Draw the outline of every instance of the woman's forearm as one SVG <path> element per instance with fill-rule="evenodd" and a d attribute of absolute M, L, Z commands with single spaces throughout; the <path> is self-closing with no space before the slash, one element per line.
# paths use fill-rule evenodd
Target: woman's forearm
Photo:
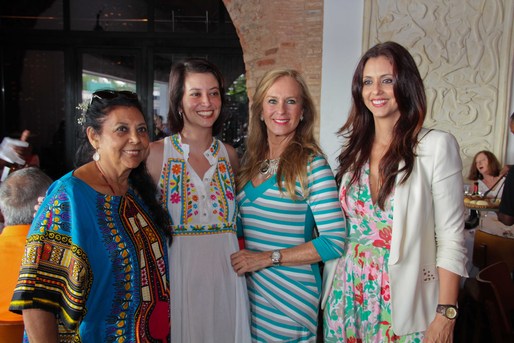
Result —
<path fill-rule="evenodd" d="M 444 304 L 455 305 L 457 302 L 461 277 L 461 276 L 442 268 L 438 268 L 439 274 L 439 295 L 438 304 Z"/>
<path fill-rule="evenodd" d="M 254 272 L 269 267 L 273 265 L 271 258 L 271 251 L 256 252 L 244 249 L 231 255 L 231 261 L 235 272 L 239 275 L 243 275 L 248 272 Z M 280 265 L 291 266 L 311 264 L 321 261 L 321 258 L 311 241 L 294 247 L 280 250 L 281 256 L 282 254 Z"/>
<path fill-rule="evenodd" d="M 30 343 L 44 343 L 59 342 L 57 323 L 54 313 L 39 309 L 27 309 L 22 311 L 23 313 L 23 319 L 28 338 Z"/>

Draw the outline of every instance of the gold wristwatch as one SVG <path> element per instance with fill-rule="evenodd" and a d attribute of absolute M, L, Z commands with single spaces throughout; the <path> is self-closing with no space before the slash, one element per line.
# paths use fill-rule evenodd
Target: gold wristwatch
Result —
<path fill-rule="evenodd" d="M 436 312 L 449 319 L 452 320 L 456 319 L 458 315 L 458 310 L 457 306 L 453 305 L 448 305 L 438 304 L 436 310 Z"/>

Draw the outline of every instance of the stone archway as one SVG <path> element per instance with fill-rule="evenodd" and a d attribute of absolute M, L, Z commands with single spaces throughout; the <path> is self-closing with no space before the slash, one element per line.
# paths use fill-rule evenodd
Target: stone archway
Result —
<path fill-rule="evenodd" d="M 314 99 L 315 104 L 319 112 L 321 88 L 323 25 L 323 0 L 282 1 L 266 0 L 223 0 L 238 34 L 243 53 L 246 71 L 248 93 L 251 100 L 257 82 L 267 70 L 276 67 L 287 67 L 299 70 L 305 78 Z M 319 117 L 316 127 L 316 134 L 319 135 Z"/>

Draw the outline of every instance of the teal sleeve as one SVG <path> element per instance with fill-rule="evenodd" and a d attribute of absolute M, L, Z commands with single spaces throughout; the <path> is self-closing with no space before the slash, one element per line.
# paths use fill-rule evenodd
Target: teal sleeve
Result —
<path fill-rule="evenodd" d="M 308 177 L 309 183 L 309 192 L 307 200 L 317 229 L 318 235 L 312 242 L 318 253 L 324 262 L 328 260 L 340 257 L 344 251 L 346 234 L 346 222 L 338 198 L 338 192 L 334 176 L 332 171 L 326 160 L 323 156 L 316 156 L 310 164 Z"/>

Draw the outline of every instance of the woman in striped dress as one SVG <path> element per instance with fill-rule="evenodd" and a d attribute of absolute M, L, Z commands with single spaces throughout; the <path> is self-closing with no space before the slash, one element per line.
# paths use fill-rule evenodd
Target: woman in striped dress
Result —
<path fill-rule="evenodd" d="M 246 273 L 251 310 L 252 342 L 316 342 L 318 308 L 321 291 L 321 279 L 318 262 L 340 257 L 344 248 L 345 224 L 337 196 L 337 190 L 333 174 L 314 138 L 313 129 L 316 113 L 313 102 L 305 82 L 296 70 L 278 69 L 267 73 L 257 87 L 253 100 L 250 132 L 247 143 L 247 150 L 238 180 L 238 200 L 243 226 L 246 248 L 232 255 L 232 265 L 239 276 Z"/>

